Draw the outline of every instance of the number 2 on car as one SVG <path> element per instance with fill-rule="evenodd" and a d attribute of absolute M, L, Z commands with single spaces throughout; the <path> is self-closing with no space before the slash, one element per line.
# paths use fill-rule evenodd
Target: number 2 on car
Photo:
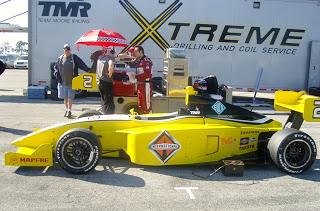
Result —
<path fill-rule="evenodd" d="M 315 106 L 319 106 L 315 108 L 313 114 L 313 118 L 320 118 L 320 101 L 315 101 L 314 104 Z"/>
<path fill-rule="evenodd" d="M 88 75 L 84 75 L 83 77 L 84 81 L 83 84 L 84 88 L 92 88 L 93 87 L 92 84 L 93 79 L 92 76 Z"/>

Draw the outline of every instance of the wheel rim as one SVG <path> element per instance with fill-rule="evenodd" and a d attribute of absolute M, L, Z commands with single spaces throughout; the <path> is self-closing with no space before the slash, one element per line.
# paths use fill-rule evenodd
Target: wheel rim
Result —
<path fill-rule="evenodd" d="M 92 144 L 87 140 L 81 137 L 74 137 L 67 141 L 62 147 L 62 158 L 66 164 L 70 167 L 74 169 L 80 169 L 85 168 L 90 165 L 93 158 L 94 150 Z"/>
<path fill-rule="evenodd" d="M 311 148 L 310 146 L 306 141 L 302 140 L 294 140 L 287 145 L 284 150 L 284 160 L 287 165 L 291 168 L 297 169 L 300 168 L 305 167 L 303 166 L 307 165 L 311 158 Z"/>

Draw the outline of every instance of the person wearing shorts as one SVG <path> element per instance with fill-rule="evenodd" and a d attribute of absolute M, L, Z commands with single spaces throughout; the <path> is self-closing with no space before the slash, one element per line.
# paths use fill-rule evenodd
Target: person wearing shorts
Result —
<path fill-rule="evenodd" d="M 77 76 L 78 76 L 78 68 L 79 68 L 89 73 L 90 69 L 77 55 L 71 53 L 71 49 L 69 45 L 65 44 L 63 48 L 64 50 L 64 54 L 59 57 L 55 65 L 55 73 L 54 73 L 57 79 L 58 83 L 58 96 L 60 99 L 64 99 L 64 102 L 66 110 L 64 114 L 64 118 L 65 117 L 71 118 L 72 114 L 71 110 L 72 108 L 73 100 L 75 96 L 75 92 L 72 88 L 72 79 Z"/>
<path fill-rule="evenodd" d="M 69 86 L 64 85 L 59 83 L 57 89 L 58 87 L 58 98 L 63 99 L 74 99 L 75 95 L 75 91 Z M 71 111 L 71 108 L 70 109 Z"/>

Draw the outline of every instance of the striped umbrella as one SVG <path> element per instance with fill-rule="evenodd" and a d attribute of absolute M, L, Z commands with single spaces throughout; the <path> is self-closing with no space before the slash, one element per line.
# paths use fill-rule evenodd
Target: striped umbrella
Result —
<path fill-rule="evenodd" d="M 99 29 L 95 30 L 91 30 L 85 33 L 77 40 L 75 44 L 80 45 L 80 44 L 90 46 L 97 46 L 112 47 L 110 46 L 117 47 L 125 47 L 128 45 L 126 39 L 119 33 L 115 32 L 111 30 Z"/>

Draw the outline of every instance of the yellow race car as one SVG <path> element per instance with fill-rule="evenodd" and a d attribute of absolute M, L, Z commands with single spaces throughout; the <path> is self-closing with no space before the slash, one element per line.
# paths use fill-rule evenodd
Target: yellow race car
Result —
<path fill-rule="evenodd" d="M 307 95 L 303 92 L 280 91 L 275 94 L 275 109 L 292 111 L 284 128 L 281 123 L 264 116 L 216 99 L 210 95 L 201 95 L 191 87 L 186 87 L 186 106 L 175 113 L 144 115 L 131 114 L 127 115 L 104 115 L 80 118 L 66 123 L 59 124 L 39 130 L 16 140 L 12 144 L 18 147 L 17 152 L 6 152 L 4 159 L 5 165 L 20 166 L 52 166 L 54 161 L 58 162 L 62 168 L 72 173 L 79 174 L 86 173 L 95 168 L 101 157 L 127 157 L 132 163 L 144 165 L 158 166 L 209 163 L 220 161 L 224 159 L 232 159 L 265 161 L 270 158 L 279 168 L 289 173 L 297 174 L 309 169 L 316 159 L 317 149 L 314 140 L 307 134 L 298 130 L 304 120 L 309 121 L 320 121 L 320 99 Z"/>

